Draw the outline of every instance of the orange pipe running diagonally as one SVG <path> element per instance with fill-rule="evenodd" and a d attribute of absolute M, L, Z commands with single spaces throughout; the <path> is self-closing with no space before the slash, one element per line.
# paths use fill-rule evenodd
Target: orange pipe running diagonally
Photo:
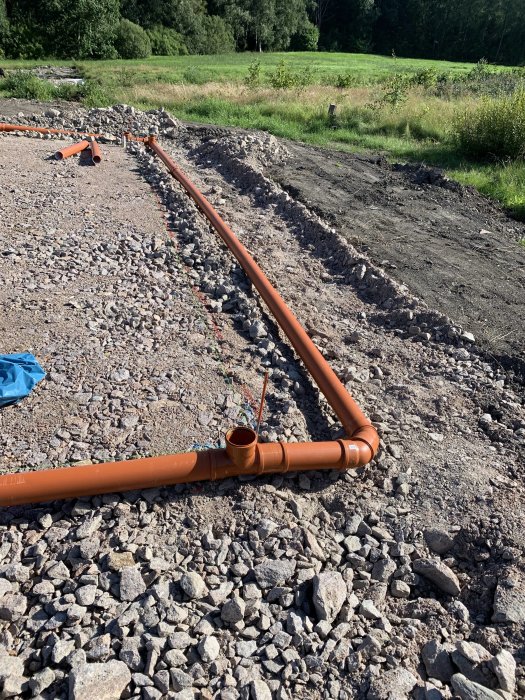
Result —
<path fill-rule="evenodd" d="M 245 271 L 339 418 L 346 432 L 345 439 L 314 443 L 259 443 L 257 432 L 244 426 L 231 429 L 226 435 L 226 449 L 176 454 L 111 463 L 35 471 L 24 471 L 0 476 L 0 505 L 5 506 L 155 487 L 199 481 L 220 479 L 241 475 L 257 475 L 295 471 L 356 468 L 367 464 L 375 455 L 379 446 L 378 433 L 349 394 L 293 314 L 246 249 L 202 194 L 151 136 L 146 143 L 161 159 L 212 224 Z"/>
<path fill-rule="evenodd" d="M 55 153 L 55 158 L 58 160 L 62 160 L 72 156 L 84 150 L 90 146 L 90 141 L 86 140 L 83 140 L 79 142 L 71 145 L 60 150 Z"/>

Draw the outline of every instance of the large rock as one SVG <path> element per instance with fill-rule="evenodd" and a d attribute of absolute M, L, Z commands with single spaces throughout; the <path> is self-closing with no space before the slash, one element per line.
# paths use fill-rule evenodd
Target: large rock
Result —
<path fill-rule="evenodd" d="M 284 584 L 293 576 L 296 568 L 296 562 L 292 560 L 269 560 L 261 563 L 254 568 L 254 574 L 258 584 L 262 588 L 270 588 Z"/>
<path fill-rule="evenodd" d="M 367 696 L 367 700 L 406 700 L 409 694 L 417 683 L 417 679 L 411 672 L 404 668 L 396 668 L 382 673 L 378 676 L 373 678 Z"/>
<path fill-rule="evenodd" d="M 69 700 L 119 700 L 131 679 L 131 672 L 122 661 L 112 660 L 105 663 L 82 664 L 73 668 L 69 676 Z"/>
<path fill-rule="evenodd" d="M 498 623 L 514 623 L 523 624 L 525 621 L 525 577 L 514 569 L 499 579 L 494 598 L 492 621 Z"/>
<path fill-rule="evenodd" d="M 442 591 L 449 595 L 459 595 L 461 590 L 458 578 L 451 569 L 438 559 L 424 558 L 413 561 L 413 570 L 426 578 Z"/>
<path fill-rule="evenodd" d="M 17 621 L 23 616 L 27 609 L 28 604 L 27 599 L 24 595 L 16 593 L 9 593 L 0 598 L 0 620 L 10 621 Z"/>
<path fill-rule="evenodd" d="M 132 601 L 145 592 L 146 586 L 139 570 L 135 567 L 124 567 L 121 569 L 120 580 L 120 599 L 123 601 Z"/>
<path fill-rule="evenodd" d="M 8 655 L 6 651 L 2 650 L 0 652 L 0 683 L 10 676 L 22 676 L 24 672 L 24 661 L 17 657 Z"/>
<path fill-rule="evenodd" d="M 454 672 L 449 654 L 445 646 L 441 644 L 436 640 L 431 640 L 424 645 L 422 649 L 422 657 L 425 668 L 429 677 L 448 683 Z"/>
<path fill-rule="evenodd" d="M 461 700 L 502 700 L 502 696 L 498 693 L 482 685 L 469 680 L 462 674 L 458 673 L 458 674 L 453 675 L 451 681 L 454 692 Z"/>
<path fill-rule="evenodd" d="M 347 586 L 341 574 L 337 571 L 325 571 L 315 576 L 313 582 L 313 601 L 318 619 L 333 622 L 341 609 L 347 597 Z"/>
<path fill-rule="evenodd" d="M 270 689 L 266 683 L 262 680 L 258 679 L 252 681 L 250 688 L 250 697 L 254 700 L 272 700 L 272 694 Z"/>
<path fill-rule="evenodd" d="M 454 546 L 454 541 L 446 531 L 435 528 L 428 528 L 423 531 L 425 540 L 430 550 L 435 553 L 441 555 L 446 553 Z"/>
<path fill-rule="evenodd" d="M 199 599 L 205 596 L 208 591 L 206 584 L 200 575 L 195 572 L 188 572 L 183 574 L 180 581 L 180 585 L 182 589 L 190 599 Z"/>
<path fill-rule="evenodd" d="M 499 685 L 501 689 L 512 694 L 514 693 L 516 680 L 516 662 L 511 653 L 506 650 L 502 650 L 490 660 L 490 665 L 498 680 Z"/>

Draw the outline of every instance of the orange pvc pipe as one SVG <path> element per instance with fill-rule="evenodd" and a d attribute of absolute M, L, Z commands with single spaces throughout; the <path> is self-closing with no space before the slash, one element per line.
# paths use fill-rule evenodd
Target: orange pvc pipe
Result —
<path fill-rule="evenodd" d="M 370 426 L 370 422 L 364 415 L 294 315 L 247 250 L 200 191 L 187 177 L 157 142 L 153 136 L 146 143 L 160 158 L 192 198 L 222 238 L 256 288 L 313 378 L 340 420 L 348 436 L 352 436 L 355 431 L 366 426 Z"/>
<path fill-rule="evenodd" d="M 86 140 L 77 143 L 70 146 L 64 148 L 60 150 L 55 153 L 55 158 L 58 160 L 62 160 L 72 156 L 84 150 L 90 146 L 90 142 Z"/>
<path fill-rule="evenodd" d="M 102 158 L 100 148 L 98 144 L 94 138 L 90 143 L 91 158 L 94 164 L 98 164 L 101 162 Z"/>
<path fill-rule="evenodd" d="M 96 134 L 92 134 L 88 132 L 75 131 L 71 130 L 47 128 L 24 125 L 20 125 L 4 123 L 0 123 L 0 132 L 8 132 L 21 131 L 34 132 L 46 134 L 65 135 L 75 135 L 80 136 L 85 135 L 92 136 L 96 136 Z"/>
<path fill-rule="evenodd" d="M 226 449 L 186 453 L 118 462 L 38 471 L 21 472 L 0 476 L 0 505 L 4 506 L 148 488 L 190 482 L 226 478 L 244 474 L 256 475 L 294 471 L 355 468 L 367 464 L 376 454 L 379 444 L 378 433 L 345 389 L 290 310 L 245 248 L 205 198 L 151 136 L 147 143 L 159 156 L 201 209 L 229 247 L 257 289 L 338 416 L 349 438 L 330 442 L 308 443 L 258 443 L 255 431 L 245 427 L 234 428 L 226 434 Z"/>
<path fill-rule="evenodd" d="M 345 469 L 366 464 L 371 458 L 369 449 L 352 441 L 341 440 L 337 441 L 314 443 L 264 443 L 255 445 L 254 462 L 243 467 L 236 464 L 226 450 L 211 450 L 101 464 L 8 474 L 0 477 L 0 506 L 6 506 L 142 489 L 185 483 L 222 479 L 244 474 L 258 475 L 291 471 L 331 469 Z"/>

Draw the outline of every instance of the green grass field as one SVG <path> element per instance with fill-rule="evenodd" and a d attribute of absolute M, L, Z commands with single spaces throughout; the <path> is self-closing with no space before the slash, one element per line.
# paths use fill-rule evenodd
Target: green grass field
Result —
<path fill-rule="evenodd" d="M 146 60 L 84 61 L 76 66 L 89 83 L 83 92 L 67 91 L 57 97 L 81 98 L 88 106 L 124 102 L 145 109 L 163 107 L 180 119 L 197 122 L 261 129 L 278 136 L 340 150 L 379 150 L 391 159 L 420 161 L 445 168 L 451 176 L 466 184 L 471 184 L 500 201 L 518 216 L 525 217 L 525 167 L 522 161 L 506 161 L 469 159 L 460 152 L 454 134 L 454 124 L 458 114 L 474 108 L 490 96 L 507 94 L 523 83 L 525 72 L 508 68 L 358 54 L 318 53 L 288 53 L 260 54 L 247 53 L 216 56 L 153 57 Z M 6 70 L 33 67 L 51 62 L 1 61 Z M 337 118 L 329 119 L 327 106 L 332 103 L 337 105 Z M 15 94 L 4 89 L 0 80 L 0 94 Z M 44 90 L 42 100 L 53 96 Z M 56 65 L 75 65 L 65 61 Z"/>

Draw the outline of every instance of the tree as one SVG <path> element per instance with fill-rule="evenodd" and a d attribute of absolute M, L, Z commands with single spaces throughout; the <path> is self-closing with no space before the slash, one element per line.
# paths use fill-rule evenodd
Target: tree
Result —
<path fill-rule="evenodd" d="M 150 56 L 152 52 L 151 42 L 148 36 L 142 27 L 126 19 L 121 19 L 118 25 L 114 44 L 119 56 L 125 59 L 146 58 Z"/>

